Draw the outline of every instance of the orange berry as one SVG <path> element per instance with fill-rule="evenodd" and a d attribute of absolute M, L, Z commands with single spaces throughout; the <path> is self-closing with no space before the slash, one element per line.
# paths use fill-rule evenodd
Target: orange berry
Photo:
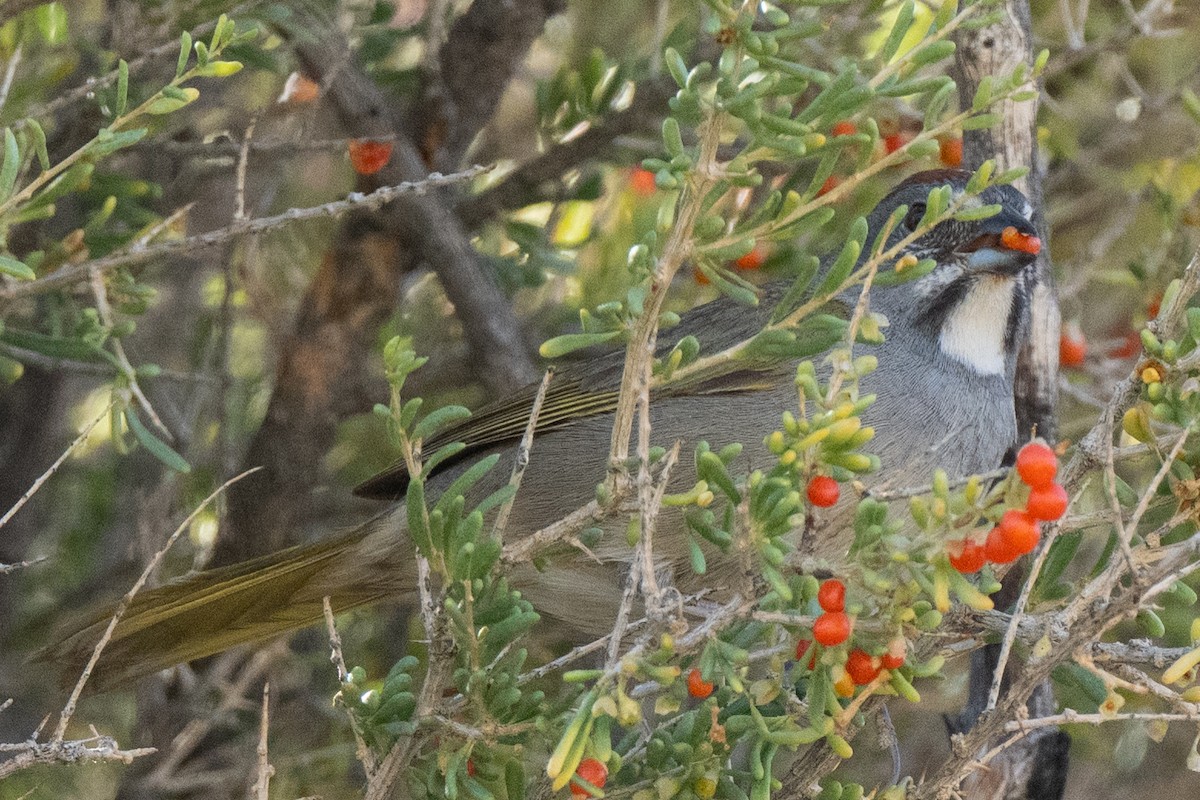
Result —
<path fill-rule="evenodd" d="M 1149 319 L 1156 319 L 1159 314 L 1163 297 L 1162 293 L 1159 293 L 1149 302 L 1146 308 L 1146 312 Z"/>
<path fill-rule="evenodd" d="M 946 549 L 950 565 L 961 574 L 969 574 L 977 572 L 986 564 L 986 555 L 984 547 L 973 540 L 968 538 L 957 542 L 947 542 Z"/>
<path fill-rule="evenodd" d="M 963 139 L 954 137 L 947 137 L 941 139 L 939 143 L 939 155 L 941 163 L 946 167 L 956 168 L 962 164 L 963 158 Z"/>
<path fill-rule="evenodd" d="M 700 699 L 704 699 L 710 696 L 714 689 L 714 684 L 711 682 L 704 681 L 700 670 L 694 668 L 688 673 L 687 680 L 687 685 L 688 693 L 693 697 Z"/>
<path fill-rule="evenodd" d="M 575 775 L 591 784 L 597 788 L 603 788 L 606 782 L 608 770 L 604 763 L 594 758 L 587 758 L 579 763 Z M 592 797 L 591 792 L 579 783 L 572 781 L 570 789 L 573 796 L 579 798 Z"/>
<path fill-rule="evenodd" d="M 849 638 L 852 627 L 851 618 L 843 612 L 825 612 L 815 620 L 813 627 L 813 639 L 824 647 L 831 647 L 836 646 L 844 642 Z"/>
<path fill-rule="evenodd" d="M 744 271 L 750 271 L 760 269 L 765 261 L 767 253 L 765 246 L 761 244 L 756 244 L 752 250 L 734 261 L 734 264 L 737 269 Z"/>
<path fill-rule="evenodd" d="M 391 158 L 393 147 L 393 143 L 361 139 L 350 140 L 348 148 L 351 165 L 358 174 L 366 176 L 374 174 L 383 168 Z"/>
<path fill-rule="evenodd" d="M 831 134 L 836 137 L 840 136 L 855 135 L 858 131 L 857 127 L 853 122 L 846 120 L 835 123 L 831 129 Z"/>
<path fill-rule="evenodd" d="M 896 132 L 883 137 L 882 141 L 884 148 L 886 154 L 890 154 L 900 149 L 904 146 L 912 139 L 912 135 L 902 132 Z"/>
<path fill-rule="evenodd" d="M 840 487 L 834 479 L 828 476 L 818 475 L 810 479 L 807 485 L 806 493 L 809 501 L 812 505 L 823 508 L 832 506 L 837 503 L 840 493 Z"/>
<path fill-rule="evenodd" d="M 1001 245 L 1008 249 L 1035 255 L 1041 251 L 1041 243 L 1039 237 L 1019 232 L 1015 226 L 1008 226 L 1001 232 Z"/>
<path fill-rule="evenodd" d="M 1053 521 L 1061 518 L 1069 505 L 1069 498 L 1065 489 L 1057 483 L 1052 483 L 1047 486 L 1036 488 L 1031 490 L 1025 509 L 1034 520 Z"/>
<path fill-rule="evenodd" d="M 795 660 L 798 662 L 802 661 L 805 655 L 809 650 L 813 643 L 811 640 L 803 639 L 797 642 L 795 653 Z M 817 654 L 814 650 L 808 661 L 807 667 L 810 671 L 816 668 L 816 662 Z"/>
<path fill-rule="evenodd" d="M 645 197 L 652 195 L 657 191 L 656 179 L 654 173 L 648 170 L 641 168 L 636 168 L 632 170 L 629 181 L 629 185 L 632 191 L 637 195 Z"/>
<path fill-rule="evenodd" d="M 844 612 L 846 591 L 844 584 L 839 579 L 830 579 L 825 581 L 820 585 L 817 597 L 819 606 L 826 612 Z"/>
<path fill-rule="evenodd" d="M 1109 350 L 1108 355 L 1113 358 L 1123 359 L 1132 357 L 1140 353 L 1142 349 L 1142 344 L 1140 336 L 1137 332 L 1129 331 L 1121 343 Z M 1078 364 L 1067 364 L 1064 360 L 1065 356 L 1064 341 L 1068 338 L 1064 335 L 1060 340 L 1060 363 L 1069 366 L 1078 366 Z M 1081 364 L 1086 353 L 1086 342 L 1072 343 L 1081 344 L 1085 351 L 1077 357 Z"/>
<path fill-rule="evenodd" d="M 839 696 L 845 698 L 853 697 L 855 690 L 855 685 L 854 681 L 848 672 L 843 672 L 841 676 L 835 681 L 834 686 L 835 693 Z"/>
<path fill-rule="evenodd" d="M 1019 511 L 1015 509 L 1008 509 L 1001 518 L 995 529 L 999 531 L 1008 547 L 1020 555 L 1032 552 L 1034 547 L 1038 547 L 1038 524 L 1028 511 Z"/>
<path fill-rule="evenodd" d="M 1026 485 L 1032 488 L 1043 488 L 1053 484 L 1057 471 L 1058 466 L 1057 457 L 1052 449 L 1042 442 L 1036 441 L 1024 445 L 1017 454 L 1015 466 L 1019 477 Z"/>
<path fill-rule="evenodd" d="M 1060 337 L 1060 365 L 1064 367 L 1081 367 L 1085 362 L 1088 347 L 1085 339 L 1081 337 L 1073 337 L 1064 332 Z M 1140 347 L 1140 338 L 1137 343 Z"/>
<path fill-rule="evenodd" d="M 854 649 L 849 653 L 845 666 L 846 671 L 856 685 L 865 685 L 871 683 L 879 674 L 881 670 L 881 662 L 861 649 Z"/>
<path fill-rule="evenodd" d="M 899 669 L 905 663 L 906 657 L 907 642 L 903 637 L 898 637 L 890 642 L 888 646 L 888 651 L 884 653 L 881 659 L 881 664 L 883 668 L 891 670 Z"/>
<path fill-rule="evenodd" d="M 309 78 L 298 72 L 292 72 L 287 78 L 283 89 L 276 102 L 282 104 L 304 105 L 313 101 L 319 96 L 319 85 Z"/>
<path fill-rule="evenodd" d="M 997 527 L 992 529 L 989 533 L 984 546 L 987 559 L 990 563 L 1005 564 L 1016 560 L 1021 554 Z"/>
<path fill-rule="evenodd" d="M 817 196 L 821 196 L 831 191 L 840 184 L 840 178 L 832 175 L 824 181 L 822 187 L 817 191 Z"/>

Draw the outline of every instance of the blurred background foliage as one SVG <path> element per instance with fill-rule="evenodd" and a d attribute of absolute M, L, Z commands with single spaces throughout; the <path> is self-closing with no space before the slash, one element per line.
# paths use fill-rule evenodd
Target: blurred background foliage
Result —
<path fill-rule="evenodd" d="M 305 293 L 333 249 L 338 223 L 320 219 L 118 271 L 109 280 L 112 326 L 165 430 L 157 434 L 192 466 L 182 475 L 105 419 L 0 535 L 0 564 L 43 558 L 37 565 L 0 577 L 0 697 L 18 700 L 0 715 L 0 741 L 22 741 L 59 699 L 45 667 L 23 662 L 63 613 L 122 593 L 180 515 L 238 468 L 271 400 L 280 352 L 297 324 Z M 357 186 L 344 128 L 319 94 L 284 88 L 300 68 L 277 26 L 292 13 L 287 3 L 168 0 L 84 0 L 11 14 L 0 5 L 0 123 L 13 126 L 32 116 L 45 128 L 53 161 L 95 136 L 111 88 L 88 92 L 88 82 L 130 61 L 132 103 L 169 81 L 180 31 L 200 29 L 225 11 L 257 34 L 229 49 L 247 68 L 230 78 L 198 78 L 199 99 L 177 113 L 153 118 L 144 140 L 103 160 L 58 201 L 54 215 L 9 227 L 7 252 L 63 265 L 120 251 L 149 233 L 162 241 L 225 227 L 237 211 L 239 145 L 255 120 L 244 185 L 245 213 L 255 218 L 338 199 Z M 1061 431 L 1067 441 L 1084 432 L 1139 352 L 1133 340 L 1167 282 L 1191 256 L 1200 209 L 1200 6 L 1180 0 L 1034 0 L 1034 50 L 1050 49 L 1038 129 L 1039 157 L 1045 164 L 1044 202 L 1064 319 Z M 605 147 L 565 167 L 543 199 L 487 218 L 473 240 L 522 322 L 530 347 L 577 324 L 579 310 L 625 294 L 627 250 L 653 228 L 666 197 L 639 161 L 661 151 L 657 108 Z M 534 158 L 626 111 L 659 76 L 662 46 L 696 47 L 696 0 L 570 0 L 545 26 L 461 163 L 496 164 L 470 188 L 482 193 Z M 93 296 L 85 288 L 0 304 L 0 509 L 8 509 L 88 421 L 105 414 L 114 392 L 129 389 L 109 362 L 62 350 L 61 344 L 95 322 Z M 327 702 L 336 688 L 322 633 L 309 631 L 292 642 L 303 657 L 275 664 L 275 680 L 292 711 L 272 718 L 276 796 L 353 796 L 352 747 L 342 715 Z M 430 61 L 431 13 L 445 13 L 439 32 L 466 9 L 467 2 L 347 0 L 329 9 L 370 76 L 406 113 L 419 114 Z M 431 362 L 409 386 L 431 404 L 479 405 L 488 395 L 449 303 L 432 271 L 422 266 L 403 275 L 400 304 L 374 335 L 379 345 L 399 334 Z M 1180 767 L 1191 737 L 1149 749 L 1146 727 L 1075 730 L 1069 798 L 1163 792 L 1195 795 L 1200 779 Z M 349 488 L 396 458 L 365 404 L 360 414 L 338 418 L 336 440 L 319 461 L 300 466 L 316 475 L 301 539 L 366 520 L 377 507 L 350 497 Z M 842 239 L 847 225 L 908 171 L 956 163 L 954 140 L 938 154 L 883 173 L 842 203 L 834 223 L 790 242 L 761 246 L 733 266 L 750 281 L 786 275 L 809 253 L 823 254 Z M 848 0 L 820 12 L 829 31 L 812 42 L 811 62 L 826 68 L 873 52 L 891 25 L 898 4 L 881 0 Z M 955 713 L 966 673 L 953 673 L 946 686 L 898 722 L 908 771 L 937 762 L 948 746 L 936 712 Z M 110 797 L 123 769 L 107 766 L 30 771 L 0 787 L 0 797 Z M 348 657 L 381 675 L 405 648 L 405 621 L 375 612 L 350 615 L 342 622 Z M 137 742 L 135 695 L 113 693 L 90 699 L 81 716 L 122 741 Z M 221 509 L 200 515 L 164 570 L 164 578 L 208 562 L 221 524 Z M 217 708 L 214 737 L 252 754 L 256 706 Z M 921 121 L 898 100 L 872 109 L 884 149 L 900 146 Z M 670 302 L 679 310 L 716 296 L 703 280 L 684 270 Z M 1186 644 L 1191 611 L 1167 604 L 1168 644 Z M 870 785 L 886 776 L 888 756 L 880 748 L 856 776 Z M 387 393 L 377 359 L 361 366 L 382 401 Z M 939 3 L 918 3 L 918 20 L 927 25 Z M 30 335 L 60 339 L 59 350 Z M 849 157 L 834 178 L 848 178 Z"/>

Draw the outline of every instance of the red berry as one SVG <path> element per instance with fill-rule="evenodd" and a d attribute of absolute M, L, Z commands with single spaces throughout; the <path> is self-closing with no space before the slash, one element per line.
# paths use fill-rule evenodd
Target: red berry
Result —
<path fill-rule="evenodd" d="M 856 125 L 852 122 L 844 120 L 835 124 L 831 129 L 831 134 L 836 137 L 856 134 L 858 130 Z"/>
<path fill-rule="evenodd" d="M 1122 359 L 1133 357 L 1142 351 L 1142 344 L 1140 336 L 1137 332 L 1129 331 L 1120 344 L 1110 349 L 1108 353 L 1109 357 Z M 1064 363 L 1063 358 L 1062 338 L 1060 338 L 1060 363 Z"/>
<path fill-rule="evenodd" d="M 384 167 L 392 157 L 393 143 L 360 139 L 350 140 L 348 147 L 351 165 L 358 174 L 366 176 L 376 173 Z"/>
<path fill-rule="evenodd" d="M 1038 543 L 1039 535 L 1036 521 L 1025 511 L 1011 509 L 1005 512 L 997 526 L 989 533 L 985 547 L 988 560 L 997 563 L 1008 563 L 1023 555 L 1032 551 Z"/>
<path fill-rule="evenodd" d="M 881 668 L 881 662 L 861 649 L 854 649 L 849 654 L 844 668 L 856 685 L 864 685 L 870 683 L 879 675 Z"/>
<path fill-rule="evenodd" d="M 765 246 L 758 244 L 748 253 L 735 260 L 734 264 L 737 269 L 744 271 L 749 271 L 756 270 L 762 267 L 766 257 L 766 250 Z"/>
<path fill-rule="evenodd" d="M 845 587 L 841 580 L 835 579 L 830 579 L 825 581 L 820 585 L 817 597 L 818 603 L 822 610 L 828 612 L 843 612 L 845 607 Z"/>
<path fill-rule="evenodd" d="M 594 758 L 587 758 L 580 763 L 576 771 L 576 776 L 583 779 L 597 788 L 603 788 L 606 782 L 608 770 L 604 763 Z M 579 798 L 592 797 L 591 792 L 579 783 L 572 781 L 570 789 L 573 796 Z"/>
<path fill-rule="evenodd" d="M 963 158 L 963 142 L 962 138 L 948 137 L 940 140 L 939 145 L 939 154 L 940 160 L 943 166 L 952 168 L 961 166 Z"/>
<path fill-rule="evenodd" d="M 809 502 L 813 505 L 819 507 L 830 507 L 837 503 L 840 493 L 840 488 L 837 482 L 829 476 L 817 475 L 809 480 L 806 491 Z"/>
<path fill-rule="evenodd" d="M 1042 487 L 1031 490 L 1026 506 L 1026 510 L 1033 519 L 1045 521 L 1053 521 L 1061 518 L 1069 505 L 1069 498 L 1065 489 L 1057 483 L 1052 483 L 1048 486 Z"/>
<path fill-rule="evenodd" d="M 476 775 L 476 768 L 472 759 L 468 759 L 466 763 L 466 769 L 467 775 L 472 777 Z"/>
<path fill-rule="evenodd" d="M 809 650 L 813 642 L 810 640 L 804 639 L 797 642 L 795 653 L 795 658 L 798 662 L 802 661 L 805 655 Z M 817 653 L 814 651 L 809 658 L 807 666 L 809 670 L 815 669 Z"/>
<path fill-rule="evenodd" d="M 825 612 L 815 620 L 813 627 L 813 637 L 815 641 L 826 647 L 836 646 L 846 641 L 850 636 L 852 625 L 850 617 L 843 612 Z"/>
<path fill-rule="evenodd" d="M 1006 248 L 1035 255 L 1039 253 L 1041 248 L 1041 243 L 1038 237 L 1020 232 L 1013 226 L 1008 226 L 1001 232 L 1001 245 Z"/>
<path fill-rule="evenodd" d="M 900 149 L 911 140 L 912 136 L 902 132 L 896 132 L 883 137 L 884 150 L 888 155 Z"/>
<path fill-rule="evenodd" d="M 905 639 L 899 637 L 889 642 L 888 651 L 884 653 L 881 659 L 882 667 L 891 670 L 899 669 L 905 663 L 907 643 Z"/>
<path fill-rule="evenodd" d="M 319 85 L 309 78 L 298 72 L 292 72 L 285 81 L 285 85 L 276 102 L 282 104 L 303 105 L 316 100 L 319 95 L 320 89 Z"/>
<path fill-rule="evenodd" d="M 950 565 L 961 574 L 969 574 L 977 572 L 986 564 L 987 559 L 985 548 L 972 539 L 968 538 L 957 542 L 947 542 L 946 549 Z"/>
<path fill-rule="evenodd" d="M 1088 348 L 1086 340 L 1081 336 L 1076 337 L 1063 333 L 1060 337 L 1060 365 L 1064 367 L 1081 367 L 1085 362 Z M 1140 349 L 1140 336 L 1136 343 Z"/>
<path fill-rule="evenodd" d="M 838 177 L 832 175 L 826 179 L 817 193 L 817 196 L 821 196 L 828 193 L 839 185 L 842 180 Z"/>
<path fill-rule="evenodd" d="M 1163 298 L 1163 294 L 1159 292 L 1148 304 L 1146 310 L 1147 315 L 1149 319 L 1156 319 L 1161 309 L 1161 302 Z"/>
<path fill-rule="evenodd" d="M 715 685 L 711 682 L 704 681 L 700 670 L 694 668 L 688 673 L 687 680 L 687 688 L 690 695 L 695 698 L 702 699 L 709 697 L 712 693 Z"/>
<path fill-rule="evenodd" d="M 1016 550 L 1004 535 L 999 528 L 993 528 L 988 534 L 985 544 L 985 554 L 989 562 L 999 564 L 1010 563 L 1020 557 L 1021 553 Z"/>
<path fill-rule="evenodd" d="M 1052 449 L 1044 443 L 1035 441 L 1024 445 L 1017 454 L 1015 466 L 1019 477 L 1024 483 L 1032 488 L 1044 488 L 1053 484 L 1057 471 L 1058 466 L 1057 457 Z"/>
<path fill-rule="evenodd" d="M 636 194 L 643 197 L 653 195 L 657 189 L 655 174 L 648 170 L 641 168 L 635 168 L 630 175 L 629 185 L 632 191 Z"/>

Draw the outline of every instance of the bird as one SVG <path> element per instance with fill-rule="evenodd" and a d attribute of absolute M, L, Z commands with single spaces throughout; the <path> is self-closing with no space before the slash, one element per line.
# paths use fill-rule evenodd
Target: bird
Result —
<path fill-rule="evenodd" d="M 945 187 L 968 208 L 995 204 L 999 212 L 985 218 L 947 218 L 906 246 L 895 258 L 933 259 L 934 268 L 911 281 L 871 289 L 870 309 L 888 321 L 882 343 L 855 345 L 856 351 L 876 355 L 879 367 L 861 379 L 861 391 L 878 395 L 863 417 L 876 431 L 869 448 L 885 466 L 873 481 L 898 486 L 926 484 L 936 467 L 957 478 L 998 468 L 1018 438 L 1013 389 L 1016 358 L 1025 337 L 1037 242 L 1030 201 L 1016 188 L 998 183 L 971 197 L 968 171 L 941 169 L 915 173 L 895 186 L 867 216 L 870 243 L 902 205 L 908 210 L 888 235 L 893 244 L 917 230 L 932 190 Z M 415 603 L 414 547 L 406 531 L 403 501 L 355 529 L 238 564 L 194 574 L 136 596 L 113 632 L 91 681 L 100 691 L 168 667 L 309 626 L 322 620 L 324 596 L 337 612 L 382 602 Z M 561 367 L 548 386 L 525 474 L 505 529 L 506 542 L 527 536 L 591 501 L 604 476 L 624 354 L 622 350 Z M 781 412 L 796 405 L 795 358 L 766 363 L 733 364 L 697 383 L 673 390 L 669 383 L 651 392 L 650 419 L 655 442 L 680 442 L 685 453 L 703 439 L 716 447 L 735 442 L 744 444 L 737 468 L 747 471 L 774 463 L 763 439 L 778 426 Z M 572 550 L 546 570 L 518 563 L 508 577 L 535 609 L 582 637 L 606 634 L 616 616 L 632 550 L 614 522 L 587 554 Z M 427 444 L 427 453 L 452 440 L 466 444 L 462 451 L 439 465 L 427 479 L 426 496 L 436 497 L 478 457 L 498 452 L 501 461 L 471 491 L 475 501 L 505 485 L 537 391 L 532 386 L 486 405 Z M 757 334 L 788 290 L 787 281 L 763 285 L 759 304 L 751 308 L 724 297 L 694 308 L 660 336 L 662 353 L 687 336 L 698 337 L 702 354 L 715 352 Z M 108 623 L 112 609 L 102 609 L 73 622 L 41 656 L 56 663 L 83 664 Z M 678 509 L 664 509 L 654 543 L 665 570 L 676 566 L 682 592 L 691 573 Z M 409 475 L 398 465 L 357 488 L 361 495 L 395 501 L 403 497 Z M 835 557 L 849 547 L 848 527 L 833 513 L 821 528 L 819 553 Z M 683 459 L 672 474 L 671 491 L 694 485 L 696 473 Z M 732 564 L 716 564 L 704 578 L 705 586 L 720 587 Z M 830 305 L 847 317 L 858 296 L 848 293 Z"/>

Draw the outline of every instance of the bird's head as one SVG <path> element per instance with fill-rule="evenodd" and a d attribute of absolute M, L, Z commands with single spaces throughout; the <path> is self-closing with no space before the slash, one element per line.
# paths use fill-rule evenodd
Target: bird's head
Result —
<path fill-rule="evenodd" d="M 1022 193 L 1011 186 L 992 186 L 965 201 L 962 211 L 995 204 L 1000 211 L 983 219 L 946 219 L 905 247 L 902 253 L 936 262 L 935 268 L 924 277 L 878 292 L 879 305 L 895 326 L 899 324 L 932 338 L 944 354 L 983 375 L 1009 373 L 1023 334 L 1028 298 L 1027 273 L 1041 247 L 1031 220 L 1032 206 Z M 931 190 L 949 186 L 951 204 L 961 201 L 972 173 L 958 170 L 936 170 L 915 174 L 896 186 L 878 205 L 867 219 L 873 235 L 884 227 L 898 207 L 907 206 L 907 212 L 888 237 L 891 245 L 914 233 L 922 219 Z"/>

